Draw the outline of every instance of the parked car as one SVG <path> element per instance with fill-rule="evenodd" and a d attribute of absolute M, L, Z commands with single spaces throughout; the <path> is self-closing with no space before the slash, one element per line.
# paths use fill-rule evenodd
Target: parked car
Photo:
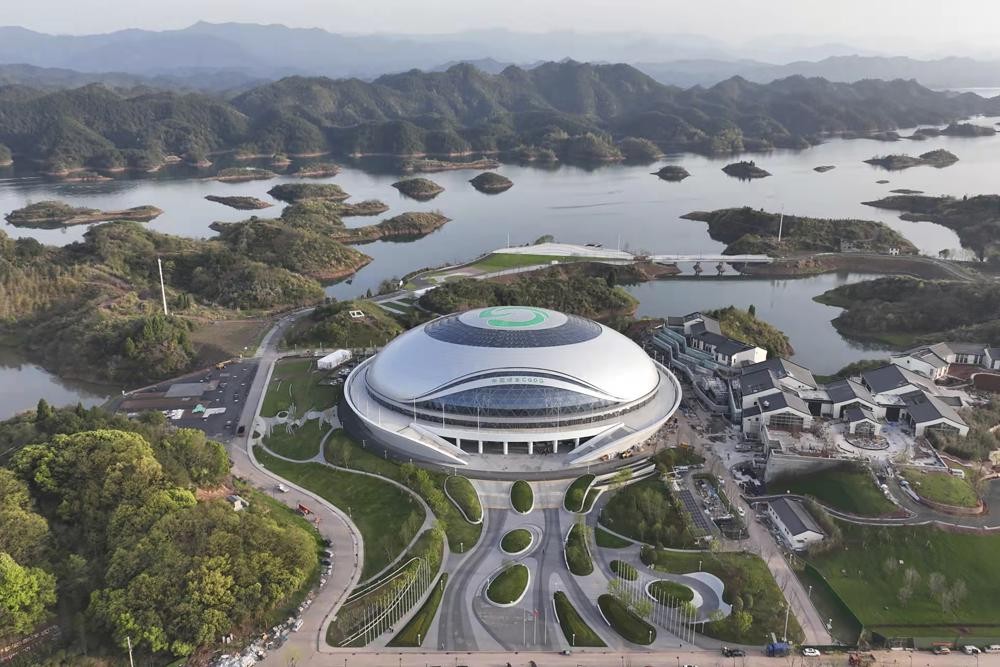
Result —
<path fill-rule="evenodd" d="M 803 648 L 801 652 L 804 657 L 820 657 L 821 653 L 819 650 L 811 647 Z"/>
<path fill-rule="evenodd" d="M 936 655 L 945 655 L 950 654 L 950 649 L 945 646 L 935 646 L 932 652 Z"/>
<path fill-rule="evenodd" d="M 976 655 L 981 653 L 981 651 L 978 647 L 971 645 L 965 645 L 962 649 L 963 652 L 968 655 Z"/>
<path fill-rule="evenodd" d="M 728 657 L 743 657 L 747 654 L 743 649 L 737 648 L 733 648 L 722 646 L 722 652 L 723 656 Z"/>

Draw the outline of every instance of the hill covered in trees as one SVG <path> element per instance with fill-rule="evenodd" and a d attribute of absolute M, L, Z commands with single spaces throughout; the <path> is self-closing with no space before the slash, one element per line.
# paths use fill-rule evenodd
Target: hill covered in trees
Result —
<path fill-rule="evenodd" d="M 137 420 L 83 408 L 54 410 L 41 400 L 36 410 L 0 424 L 0 555 L 0 609 L 0 636 L 29 633 L 41 623 L 58 619 L 71 654 L 85 652 L 95 658 L 105 652 L 120 655 L 129 636 L 143 664 L 160 664 L 216 643 L 230 632 L 246 637 L 279 607 L 295 605 L 318 570 L 318 538 L 305 521 L 262 495 L 236 488 L 250 500 L 250 507 L 237 513 L 222 499 L 198 491 L 211 487 L 230 489 L 228 458 L 223 447 L 196 430 L 171 428 L 160 413 L 147 413 Z"/>
<path fill-rule="evenodd" d="M 312 153 L 417 155 L 497 151 L 513 157 L 551 152 L 562 159 L 593 160 L 622 159 L 625 147 L 643 145 L 647 152 L 685 150 L 706 153 L 805 147 L 831 133 L 861 134 L 907 126 L 944 123 L 975 113 L 995 113 L 1000 101 L 931 91 L 912 81 L 863 81 L 847 84 L 795 76 L 761 85 L 736 77 L 707 88 L 680 89 L 663 85 L 629 65 L 593 65 L 569 61 L 543 65 L 527 70 L 512 66 L 493 76 L 464 63 L 442 72 L 412 71 L 383 76 L 370 83 L 354 79 L 291 77 L 255 87 L 229 101 L 195 93 L 162 92 L 125 96 L 96 84 L 69 90 L 35 91 L 19 86 L 0 87 L 0 143 L 11 149 L 16 161 L 36 162 L 52 173 L 76 168 L 155 170 L 173 155 L 195 164 L 214 152 L 299 155 Z"/>

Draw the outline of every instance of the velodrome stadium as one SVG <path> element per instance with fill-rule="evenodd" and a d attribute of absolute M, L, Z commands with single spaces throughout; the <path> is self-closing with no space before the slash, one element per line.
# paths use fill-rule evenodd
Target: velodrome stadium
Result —
<path fill-rule="evenodd" d="M 606 326 L 581 317 L 534 307 L 498 306 L 442 316 L 406 332 L 354 369 L 345 383 L 344 404 L 351 413 L 344 424 L 359 440 L 380 445 L 398 459 L 476 471 L 530 471 L 572 474 L 573 469 L 618 460 L 651 437 L 675 413 L 682 394 L 676 378 L 629 339 Z"/>

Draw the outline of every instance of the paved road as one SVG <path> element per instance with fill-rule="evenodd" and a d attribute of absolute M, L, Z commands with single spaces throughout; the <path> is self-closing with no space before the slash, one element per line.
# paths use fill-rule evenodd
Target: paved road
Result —
<path fill-rule="evenodd" d="M 270 654 L 267 660 L 269 664 L 301 664 L 312 661 L 325 646 L 326 629 L 347 596 L 359 581 L 363 559 L 363 546 L 360 534 L 349 518 L 337 508 L 314 494 L 270 473 L 257 463 L 250 448 L 253 428 L 275 361 L 281 356 L 277 347 L 282 335 L 307 310 L 281 319 L 263 339 L 257 352 L 258 370 L 247 393 L 240 424 L 247 425 L 245 434 L 232 440 L 229 448 L 233 473 L 293 508 L 301 502 L 314 511 L 318 529 L 322 536 L 330 541 L 334 553 L 332 574 L 311 605 L 301 616 L 304 624 L 299 631 L 291 634 L 284 645 Z M 288 493 L 276 493 L 275 488 L 280 480 L 291 489 Z"/>

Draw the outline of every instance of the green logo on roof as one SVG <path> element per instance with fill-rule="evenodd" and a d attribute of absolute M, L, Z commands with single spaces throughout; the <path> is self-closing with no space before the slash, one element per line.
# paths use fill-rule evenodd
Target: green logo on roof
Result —
<path fill-rule="evenodd" d="M 541 309 L 529 307 L 491 307 L 480 312 L 479 317 L 487 320 L 487 324 L 491 327 L 502 328 L 520 328 L 531 327 L 541 324 L 548 318 L 548 314 Z"/>

